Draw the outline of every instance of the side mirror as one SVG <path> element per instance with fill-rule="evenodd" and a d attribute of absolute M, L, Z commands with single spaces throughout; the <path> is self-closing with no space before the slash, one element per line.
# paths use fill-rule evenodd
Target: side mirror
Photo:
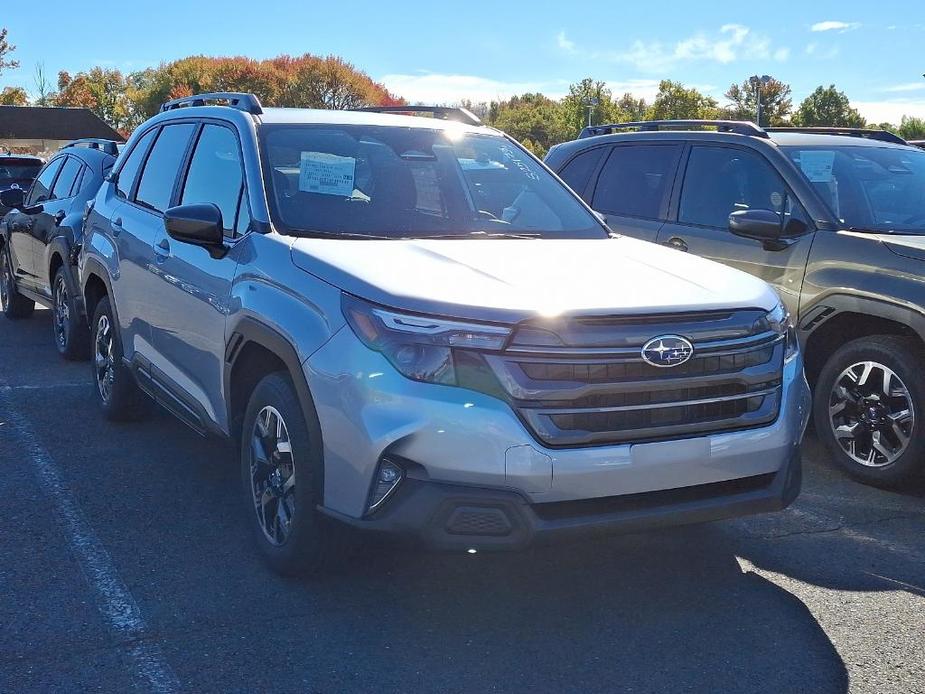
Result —
<path fill-rule="evenodd" d="M 24 206 L 25 196 L 25 191 L 20 188 L 11 188 L 0 192 L 0 204 L 8 208 L 14 208 L 19 209 Z"/>
<path fill-rule="evenodd" d="M 733 234 L 762 241 L 777 241 L 782 235 L 782 220 L 781 215 L 771 210 L 759 209 L 737 210 L 729 215 L 729 229 Z"/>
<path fill-rule="evenodd" d="M 169 209 L 164 214 L 164 225 L 168 235 L 178 241 L 208 248 L 214 248 L 223 246 L 224 238 L 224 231 L 222 213 L 216 205 L 209 203 L 180 205 Z"/>

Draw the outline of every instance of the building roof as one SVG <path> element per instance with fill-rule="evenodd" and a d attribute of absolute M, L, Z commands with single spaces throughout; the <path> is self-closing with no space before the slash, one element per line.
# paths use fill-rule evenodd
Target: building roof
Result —
<path fill-rule="evenodd" d="M 34 107 L 22 106 L 0 106 L 0 138 L 28 140 L 70 140 L 84 138 L 102 138 L 123 141 L 122 137 L 89 109 L 83 108 Z"/>

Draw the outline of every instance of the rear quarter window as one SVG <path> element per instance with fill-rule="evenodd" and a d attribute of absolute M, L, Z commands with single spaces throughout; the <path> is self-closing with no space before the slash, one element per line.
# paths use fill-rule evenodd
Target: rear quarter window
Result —
<path fill-rule="evenodd" d="M 590 179 L 607 147 L 596 147 L 580 153 L 569 161 L 559 172 L 560 177 L 571 189 L 589 202 L 586 189 Z"/>

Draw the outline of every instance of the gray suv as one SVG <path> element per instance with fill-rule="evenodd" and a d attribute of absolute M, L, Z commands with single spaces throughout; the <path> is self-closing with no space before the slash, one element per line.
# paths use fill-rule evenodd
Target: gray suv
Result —
<path fill-rule="evenodd" d="M 112 419 L 136 417 L 143 409 L 142 391 L 197 431 L 238 440 L 245 503 L 262 553 L 279 572 L 316 570 L 343 545 L 340 530 L 347 526 L 433 548 L 474 551 L 520 548 L 542 539 L 708 520 L 784 508 L 800 487 L 799 443 L 808 417 L 808 394 L 799 347 L 787 313 L 768 284 L 737 270 L 628 238 L 615 239 L 585 204 L 515 141 L 464 113 L 432 108 L 433 118 L 383 113 L 264 109 L 252 94 L 210 94 L 170 102 L 135 132 L 88 215 L 79 266 L 92 335 L 93 369 L 102 410 Z"/>

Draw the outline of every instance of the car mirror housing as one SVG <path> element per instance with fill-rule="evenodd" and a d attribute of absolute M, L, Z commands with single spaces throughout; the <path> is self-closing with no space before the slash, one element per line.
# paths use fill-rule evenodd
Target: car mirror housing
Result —
<path fill-rule="evenodd" d="M 211 203 L 197 203 L 170 208 L 164 214 L 164 225 L 168 235 L 178 241 L 206 247 L 218 247 L 223 245 L 224 233 L 222 214 L 219 208 Z"/>
<path fill-rule="evenodd" d="M 761 209 L 748 209 L 732 212 L 729 216 L 729 230 L 736 235 L 763 241 L 773 241 L 779 239 L 783 232 L 781 215 L 771 210 Z"/>

